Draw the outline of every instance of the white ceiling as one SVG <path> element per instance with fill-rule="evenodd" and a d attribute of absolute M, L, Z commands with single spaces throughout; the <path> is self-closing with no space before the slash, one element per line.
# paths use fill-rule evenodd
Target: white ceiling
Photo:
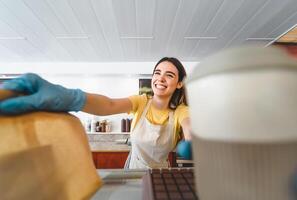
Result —
<path fill-rule="evenodd" d="M 0 0 L 0 62 L 106 62 L 129 61 L 155 61 L 164 56 L 175 56 L 184 61 L 198 61 L 207 55 L 226 47 L 247 43 L 260 43 L 265 46 L 270 43 L 297 24 L 297 0 Z"/>

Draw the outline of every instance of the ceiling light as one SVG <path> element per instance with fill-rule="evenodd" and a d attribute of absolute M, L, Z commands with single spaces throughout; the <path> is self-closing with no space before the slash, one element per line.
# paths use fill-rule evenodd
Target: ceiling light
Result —
<path fill-rule="evenodd" d="M 195 37 L 184 37 L 184 39 L 189 40 L 211 40 L 218 39 L 218 37 L 202 37 L 196 36 L 198 37 L 193 36 Z"/>
<path fill-rule="evenodd" d="M 56 36 L 56 39 L 89 39 L 90 36 Z"/>
<path fill-rule="evenodd" d="M 155 38 L 151 36 L 145 37 L 147 36 L 142 37 L 138 36 L 126 37 L 128 36 L 121 36 L 120 39 L 134 39 L 147 40 L 151 40 Z"/>
<path fill-rule="evenodd" d="M 19 36 L 7 37 L 1 37 L 0 35 L 0 40 L 25 40 L 28 38 Z"/>
<path fill-rule="evenodd" d="M 276 39 L 274 38 L 247 38 L 246 41 L 270 41 Z"/>

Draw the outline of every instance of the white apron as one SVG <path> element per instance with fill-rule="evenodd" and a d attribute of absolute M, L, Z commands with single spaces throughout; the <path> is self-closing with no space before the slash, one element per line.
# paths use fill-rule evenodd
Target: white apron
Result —
<path fill-rule="evenodd" d="M 146 106 L 139 120 L 131 134 L 130 138 L 131 140 L 131 147 L 129 167 L 130 169 L 147 168 L 165 168 L 169 167 L 168 156 L 169 152 L 174 148 L 174 126 L 173 111 L 169 111 L 169 119 L 167 125 L 157 125 L 153 124 L 146 119 L 146 114 L 151 103 L 151 99 Z"/>

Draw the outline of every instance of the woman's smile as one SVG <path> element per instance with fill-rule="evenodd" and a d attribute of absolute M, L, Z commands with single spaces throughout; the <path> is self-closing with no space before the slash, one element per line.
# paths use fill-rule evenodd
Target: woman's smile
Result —
<path fill-rule="evenodd" d="M 158 89 L 163 90 L 167 88 L 167 86 L 163 84 L 155 84 L 155 87 Z"/>

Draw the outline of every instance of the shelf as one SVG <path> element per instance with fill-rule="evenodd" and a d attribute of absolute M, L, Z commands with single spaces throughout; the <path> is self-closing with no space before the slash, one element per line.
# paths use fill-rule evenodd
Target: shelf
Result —
<path fill-rule="evenodd" d="M 109 134 L 113 135 L 111 134 L 116 135 L 128 135 L 131 133 L 129 132 L 86 132 L 87 134 L 94 135 L 111 135 Z"/>

